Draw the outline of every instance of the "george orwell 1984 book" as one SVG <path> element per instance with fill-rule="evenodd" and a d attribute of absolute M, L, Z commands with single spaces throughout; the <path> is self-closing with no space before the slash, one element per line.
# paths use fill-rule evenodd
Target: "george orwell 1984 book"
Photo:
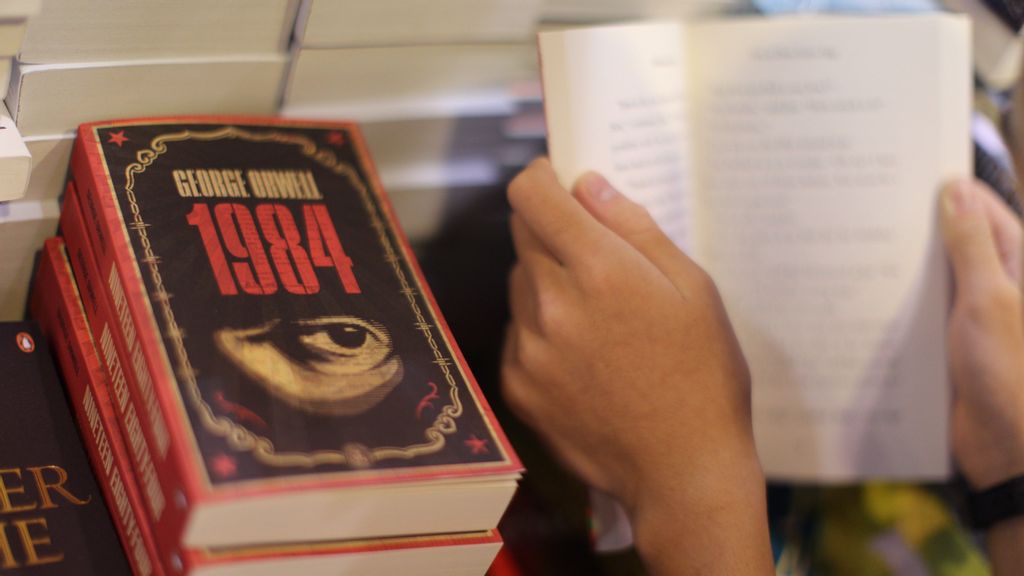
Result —
<path fill-rule="evenodd" d="M 470 373 L 426 285 L 380 185 L 357 125 L 261 118 L 200 117 L 132 120 L 82 125 L 72 157 L 72 172 L 87 250 L 95 263 L 94 290 L 106 299 L 114 334 L 96 340 L 118 359 L 137 418 L 137 443 L 152 463 L 152 486 L 141 480 L 162 546 L 221 547 L 494 529 L 515 489 L 521 466 Z"/>

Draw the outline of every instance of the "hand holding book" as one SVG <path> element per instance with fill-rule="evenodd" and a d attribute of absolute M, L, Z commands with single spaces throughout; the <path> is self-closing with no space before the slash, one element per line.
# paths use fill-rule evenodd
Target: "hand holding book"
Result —
<path fill-rule="evenodd" d="M 512 318 L 505 358 L 505 390 L 511 404 L 547 438 L 554 448 L 586 481 L 622 499 L 637 527 L 639 548 L 654 570 L 693 569 L 701 560 L 691 550 L 745 550 L 754 559 L 765 534 L 756 523 L 745 537 L 717 538 L 705 512 L 714 505 L 713 522 L 731 531 L 763 515 L 760 469 L 750 451 L 748 374 L 713 285 L 698 267 L 670 243 L 640 207 L 619 194 L 602 178 L 590 173 L 577 184 L 572 200 L 554 180 L 547 162 L 536 162 L 512 185 L 513 230 L 520 263 L 512 275 Z M 942 200 L 943 232 L 957 287 L 949 328 L 949 353 L 954 387 L 953 448 L 958 463 L 973 488 L 986 488 L 1024 472 L 1024 390 L 1018 385 L 1024 372 L 1021 278 L 1022 232 L 1020 221 L 983 185 L 964 182 L 947 187 Z M 1020 521 L 997 525 L 991 532 L 989 545 L 995 567 L 1016 565 Z M 692 517 L 705 524 L 695 537 L 678 537 Z M 688 375 L 676 386 L 662 386 L 658 375 Z"/>
<path fill-rule="evenodd" d="M 547 32 L 540 35 L 551 161 L 562 185 L 568 186 L 588 170 L 599 170 L 626 196 L 646 207 L 667 235 L 714 278 L 753 374 L 752 413 L 757 450 L 767 478 L 806 482 L 853 482 L 865 479 L 944 480 L 951 473 L 948 441 L 949 388 L 943 335 L 949 298 L 936 210 L 941 183 L 970 171 L 968 25 L 954 16 L 873 18 L 780 18 L 691 23 L 653 23 Z"/>
<path fill-rule="evenodd" d="M 974 490 L 985 489 L 1024 473 L 1024 375 L 1024 324 L 1020 321 L 1022 314 L 1022 298 L 1020 289 L 1023 242 L 1021 222 L 994 193 L 982 184 L 965 181 L 947 187 L 943 200 L 943 233 L 955 276 L 956 293 L 949 323 L 949 351 L 951 375 L 955 391 L 952 416 L 952 447 L 961 470 Z"/>
<path fill-rule="evenodd" d="M 1021 264 L 1024 248 L 1021 221 L 983 184 L 965 181 L 948 186 L 944 193 L 942 214 L 943 234 L 954 272 L 956 291 L 948 328 L 950 368 L 954 392 L 952 416 L 952 446 L 958 465 L 973 490 L 988 490 L 1024 475 L 1024 329 L 1022 322 Z M 1024 562 L 1024 517 L 1018 516 L 997 523 L 987 530 L 986 543 L 994 574 L 998 576 L 1018 573 Z"/>
<path fill-rule="evenodd" d="M 668 554 L 645 541 L 644 497 L 611 483 L 624 461 L 636 468 L 628 478 L 673 477 L 677 493 L 703 489 L 704 500 L 655 497 L 660 512 L 747 527 L 761 508 L 722 521 L 735 502 L 705 513 L 720 493 L 761 494 L 736 482 L 737 472 L 722 463 L 700 482 L 701 461 L 684 448 L 708 426 L 721 432 L 722 389 L 699 384 L 722 357 L 704 348 L 700 370 L 686 370 L 704 326 L 660 299 L 650 267 L 675 278 L 660 262 L 667 252 L 649 253 L 627 238 L 664 239 L 650 219 L 715 278 L 753 375 L 753 422 L 760 461 L 771 478 L 828 483 L 870 479 L 943 480 L 949 477 L 952 451 L 976 489 L 1021 473 L 1021 353 L 1024 343 L 1019 290 L 1020 223 L 981 191 L 938 197 L 943 182 L 969 171 L 968 28 L 954 17 L 938 16 L 911 19 L 776 19 L 688 25 L 654 24 L 552 32 L 540 35 L 551 158 L 559 180 L 566 188 L 589 170 L 601 170 L 622 193 L 647 208 L 650 217 L 603 185 L 594 197 L 577 183 L 576 198 L 590 214 L 643 256 L 638 263 L 596 243 L 540 190 L 563 190 L 532 167 L 510 192 L 514 212 L 529 225 L 531 212 L 555 221 L 552 239 L 600 263 L 598 275 L 547 246 L 553 265 L 529 256 L 529 244 L 517 238 L 522 270 L 512 275 L 513 323 L 506 381 L 512 399 L 585 480 L 623 500 L 635 526 L 639 551 L 657 572 L 701 568 L 701 552 L 744 550 L 765 537 L 670 525 Z M 689 403 L 706 411 L 690 421 L 664 386 L 651 398 L 603 397 L 592 381 L 610 374 L 641 388 L 667 373 L 684 374 Z M 602 454 L 603 443 L 651 454 L 619 421 L 639 412 L 640 430 L 664 437 L 653 477 L 643 457 Z M 1019 566 L 1022 559 L 997 553 L 1019 550 L 1024 526 L 1007 523 L 991 532 L 993 566 Z M 944 234 L 959 288 L 947 334 L 950 300 L 940 236 Z M 520 324 L 554 306 L 559 312 L 538 337 Z M 711 434 L 703 448 L 731 452 L 734 436 Z M 733 333 L 723 311 L 707 338 Z M 680 307 L 721 303 L 700 290 Z M 682 548 L 697 552 L 680 565 L 660 562 Z M 891 50 L 910 36 L 921 40 L 919 52 Z M 690 339 L 666 354 L 649 341 Z M 590 409 L 597 410 L 604 426 L 590 427 Z M 864 46 L 862 31 L 870 26 L 874 44 Z M 666 445 L 680 428 L 691 437 Z"/>
<path fill-rule="evenodd" d="M 947 187 L 943 200 L 943 233 L 955 276 L 956 293 L 949 323 L 949 352 L 951 375 L 955 391 L 952 415 L 952 446 L 960 469 L 973 490 L 986 490 L 1024 474 L 1024 325 L 1022 321 L 1021 265 L 1024 248 L 1021 221 L 985 185 L 965 181 Z M 1017 572 L 1024 561 L 1024 516 L 995 524 L 988 532 L 986 541 L 994 572 L 998 576 Z"/>
<path fill-rule="evenodd" d="M 709 277 L 665 236 L 643 208 L 617 193 L 604 179 L 592 173 L 582 178 L 571 197 L 557 181 L 548 161 L 535 162 L 510 185 L 509 198 L 514 212 L 512 226 L 519 262 L 511 277 L 512 318 L 504 361 L 505 394 L 510 404 L 550 442 L 556 452 L 587 482 L 620 498 L 634 521 L 638 546 L 653 569 L 682 574 L 684 565 L 750 574 L 770 570 L 762 474 L 755 455 L 750 420 L 749 373 L 716 290 Z"/>

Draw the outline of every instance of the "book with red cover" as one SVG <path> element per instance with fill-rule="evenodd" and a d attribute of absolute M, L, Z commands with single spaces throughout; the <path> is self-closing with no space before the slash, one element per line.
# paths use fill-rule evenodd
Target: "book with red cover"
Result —
<path fill-rule="evenodd" d="M 117 428 L 124 440 L 124 462 L 117 460 L 117 464 L 124 467 L 126 476 L 132 476 L 138 486 L 139 496 L 147 508 L 143 524 L 151 524 L 150 518 L 158 518 L 166 505 L 166 497 L 156 472 L 153 455 L 143 437 L 141 410 L 131 400 L 131 382 L 135 382 L 135 372 L 123 358 L 130 358 L 125 353 L 126 346 L 118 328 L 119 320 L 100 277 L 79 204 L 77 191 L 72 183 L 67 185 L 60 221 L 60 229 L 73 279 L 78 301 L 93 342 L 102 374 L 96 386 L 104 385 L 105 391 L 97 391 L 96 395 L 110 397 L 111 416 L 116 422 L 110 428 Z M 169 558 L 156 555 L 162 563 Z M 52 254 L 51 260 L 58 262 L 60 258 Z"/>
<path fill-rule="evenodd" d="M 201 548 L 487 530 L 495 526 L 513 492 L 521 466 L 476 385 L 433 300 L 376 177 L 356 125 L 259 118 L 171 118 L 82 125 L 71 163 L 91 248 L 128 348 L 121 364 L 143 372 L 132 393 L 168 504 L 154 521 L 160 544 Z M 171 440 L 160 446 L 161 429 Z"/>
<path fill-rule="evenodd" d="M 68 574 L 106 576 L 129 575 L 131 571 L 76 426 L 68 398 L 59 379 L 46 341 L 35 322 L 0 323 L 0 372 L 3 376 L 3 401 L 0 405 L 0 574 L 52 576 Z M 81 398 L 71 397 L 71 403 L 80 404 Z"/>
<path fill-rule="evenodd" d="M 83 309 L 80 292 L 74 278 L 62 238 L 51 238 L 44 245 L 31 302 L 31 310 L 54 347 L 71 396 L 93 465 L 99 475 L 118 530 L 136 576 L 160 575 L 168 572 L 190 576 L 272 574 L 298 570 L 310 576 L 355 573 L 362 575 L 402 573 L 408 575 L 478 576 L 484 572 L 501 546 L 501 536 L 495 531 L 476 533 L 217 550 L 185 550 L 182 554 L 164 559 L 169 565 L 165 570 L 159 563 L 160 558 L 151 529 L 142 491 L 132 470 L 131 462 L 111 395 L 110 381 L 103 369 Z M 65 217 L 62 228 L 66 232 L 78 223 Z"/>
<path fill-rule="evenodd" d="M 485 574 L 502 545 L 501 536 L 495 529 L 483 532 L 335 542 L 312 543 L 220 550 L 204 550 L 186 551 L 184 573 L 190 576 L 270 576 L 285 573 L 300 573 L 306 576 L 335 576 L 346 573 L 355 576 L 481 576 Z"/>
<path fill-rule="evenodd" d="M 142 501 L 110 395 L 110 388 L 85 316 L 80 293 L 73 278 L 62 238 L 50 238 L 44 243 L 30 299 L 30 313 L 39 323 L 56 356 L 87 450 L 133 572 L 137 576 L 161 576 L 164 572 L 159 564 L 160 558 L 148 520 L 142 512 Z"/>

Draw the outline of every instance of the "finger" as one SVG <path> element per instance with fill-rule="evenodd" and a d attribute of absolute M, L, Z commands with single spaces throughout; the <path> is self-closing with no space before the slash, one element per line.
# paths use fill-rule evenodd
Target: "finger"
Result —
<path fill-rule="evenodd" d="M 982 194 L 987 216 L 991 225 L 998 253 L 1006 273 L 1013 281 L 1020 283 L 1022 276 L 1022 271 L 1024 255 L 1024 235 L 1020 219 L 1005 202 L 984 182 L 977 183 L 983 190 Z"/>
<path fill-rule="evenodd" d="M 594 172 L 588 172 L 577 181 L 573 193 L 581 205 L 598 221 L 628 243 L 643 255 L 671 281 L 680 290 L 699 274 L 699 267 L 665 234 L 646 209 L 619 192 L 602 176 Z"/>
<path fill-rule="evenodd" d="M 591 247 L 601 232 L 601 228 L 560 184 L 547 158 L 536 159 L 513 180 L 508 189 L 508 199 L 513 210 L 534 234 L 538 241 L 556 257 L 559 262 L 570 266 L 578 257 L 591 255 Z"/>
<path fill-rule="evenodd" d="M 949 185 L 943 190 L 942 229 L 947 251 L 951 260 L 957 287 L 957 297 L 983 294 L 993 282 L 1005 279 L 1005 273 L 996 244 L 993 228 L 988 218 L 984 190 L 978 183 L 972 180 L 960 180 Z"/>
<path fill-rule="evenodd" d="M 516 253 L 520 260 L 528 261 L 532 263 L 539 260 L 544 260 L 560 266 L 559 262 L 550 251 L 546 248 L 518 214 L 512 214 L 510 221 L 510 226 L 511 234 Z"/>
<path fill-rule="evenodd" d="M 510 313 L 512 321 L 517 323 L 531 330 L 536 331 L 538 326 L 536 294 L 529 272 L 525 265 L 520 262 L 513 267 L 509 275 L 509 295 Z"/>
<path fill-rule="evenodd" d="M 501 393 L 506 405 L 521 419 L 525 420 L 524 415 L 523 397 L 525 390 L 525 375 L 523 369 L 518 360 L 517 327 L 514 323 L 510 323 L 505 329 L 505 340 L 503 348 L 501 368 Z"/>
<path fill-rule="evenodd" d="M 501 361 L 503 370 L 509 367 L 518 365 L 518 352 L 516 333 L 517 329 L 515 321 L 507 323 L 505 330 L 505 336 L 502 349 Z"/>
<path fill-rule="evenodd" d="M 522 420 L 531 426 L 535 425 L 537 418 L 536 400 L 531 390 L 531 380 L 527 370 L 521 361 L 520 342 L 522 335 L 522 328 L 513 321 L 506 327 L 504 348 L 502 356 L 501 375 L 501 388 L 502 396 L 507 406 Z"/>

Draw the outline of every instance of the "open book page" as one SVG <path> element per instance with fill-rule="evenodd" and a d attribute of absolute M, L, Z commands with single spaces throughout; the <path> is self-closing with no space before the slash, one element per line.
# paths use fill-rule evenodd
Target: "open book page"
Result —
<path fill-rule="evenodd" d="M 698 260 L 710 270 L 723 295 L 753 374 L 754 425 L 759 453 L 769 477 L 816 481 L 851 481 L 866 478 L 940 479 L 949 474 L 948 415 L 950 398 L 945 355 L 945 320 L 948 308 L 948 280 L 938 227 L 938 192 L 949 177 L 970 175 L 969 118 L 970 75 L 968 22 L 952 16 L 874 18 L 791 18 L 698 24 L 690 27 L 690 94 L 693 100 L 697 179 Z"/>
<path fill-rule="evenodd" d="M 664 230 L 680 245 L 688 247 L 692 225 L 690 221 L 691 175 L 685 82 L 683 28 L 673 22 L 565 30 L 539 34 L 551 161 L 562 183 L 568 188 L 587 170 L 599 170 L 612 184 L 629 197 L 645 205 Z"/>

